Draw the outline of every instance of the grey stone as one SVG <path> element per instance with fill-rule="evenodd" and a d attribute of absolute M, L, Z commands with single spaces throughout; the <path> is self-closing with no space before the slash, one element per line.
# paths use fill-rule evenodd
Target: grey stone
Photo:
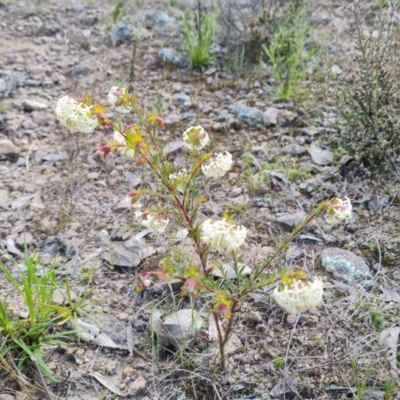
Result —
<path fill-rule="evenodd" d="M 146 15 L 145 18 L 144 25 L 147 29 L 151 29 L 155 26 L 164 26 L 170 22 L 174 21 L 174 18 L 168 16 L 166 13 L 162 12 L 154 12 Z"/>
<path fill-rule="evenodd" d="M 123 23 L 116 23 L 112 28 L 110 38 L 111 38 L 111 42 L 114 47 L 130 41 L 132 36 L 132 28 L 127 25 Z"/>
<path fill-rule="evenodd" d="M 182 117 L 180 115 L 176 114 L 171 114 L 167 116 L 166 116 L 164 120 L 165 124 L 168 125 L 172 125 L 177 123 L 181 121 L 182 119 Z"/>
<path fill-rule="evenodd" d="M 227 120 L 229 115 L 228 111 L 226 110 L 222 110 L 216 120 L 219 122 L 223 122 Z"/>
<path fill-rule="evenodd" d="M 234 113 L 236 117 L 237 118 L 242 121 L 248 124 L 249 125 L 255 125 L 262 121 L 263 115 L 261 111 L 259 109 L 247 106 L 241 103 L 237 103 L 234 108 Z"/>
<path fill-rule="evenodd" d="M 28 99 L 24 99 L 23 101 L 22 99 L 22 104 L 24 111 L 29 111 L 27 112 L 36 111 L 44 110 L 48 108 L 48 105 L 42 102 L 32 100 Z"/>
<path fill-rule="evenodd" d="M 337 248 L 326 248 L 322 251 L 321 256 L 322 266 L 329 272 L 331 272 L 334 278 L 339 281 L 347 284 L 351 286 L 360 285 L 367 290 L 374 286 L 374 280 L 366 263 L 362 257 L 358 256 L 350 251 Z"/>
<path fill-rule="evenodd" d="M 287 154 L 293 156 L 298 156 L 306 153 L 306 149 L 304 147 L 297 144 L 291 144 L 286 146 L 282 149 L 282 153 Z"/>
<path fill-rule="evenodd" d="M 185 115 L 184 119 L 187 121 L 191 122 L 196 120 L 197 116 L 198 115 L 194 112 L 189 112 Z"/>
<path fill-rule="evenodd" d="M 190 96 L 183 94 L 179 94 L 176 98 L 179 104 L 181 104 L 186 108 L 190 108 L 192 105 L 191 101 Z"/>
<path fill-rule="evenodd" d="M 165 156 L 169 156 L 172 155 L 177 152 L 181 149 L 184 148 L 184 144 L 183 140 L 174 140 L 176 141 L 168 142 L 167 144 L 163 149 L 163 153 Z"/>
<path fill-rule="evenodd" d="M 30 245 L 33 241 L 33 237 L 31 233 L 29 232 L 22 232 L 19 236 L 16 242 L 16 243 L 19 247 L 24 248 L 25 244 L 28 245 Z"/>
<path fill-rule="evenodd" d="M 289 262 L 293 261 L 299 258 L 304 256 L 305 254 L 303 250 L 294 245 L 291 245 L 288 249 L 286 253 L 286 261 Z"/>
<path fill-rule="evenodd" d="M 304 221 L 307 217 L 307 216 L 303 211 L 299 210 L 297 210 L 297 211 L 289 213 L 284 214 L 280 216 L 277 218 L 277 222 L 278 222 L 286 228 L 290 230 L 300 223 L 304 222 Z"/>
<path fill-rule="evenodd" d="M 274 107 L 269 107 L 263 114 L 263 125 L 266 127 L 277 125 L 278 121 L 278 115 L 279 111 L 278 109 Z"/>
<path fill-rule="evenodd" d="M 172 89 L 175 93 L 182 92 L 183 86 L 181 82 L 174 82 L 172 85 Z"/>
<path fill-rule="evenodd" d="M 14 145 L 12 141 L 7 139 L 2 139 L 4 140 L 0 140 L 0 155 L 4 156 L 8 158 L 15 159 L 20 155 L 21 151 L 18 147 Z"/>
<path fill-rule="evenodd" d="M 167 64 L 171 64 L 177 67 L 183 66 L 183 64 L 182 60 L 177 54 L 175 50 L 171 48 L 162 48 L 158 53 L 158 58 Z"/>
<path fill-rule="evenodd" d="M 89 74 L 90 74 L 90 69 L 88 66 L 82 65 L 78 65 L 71 67 L 69 70 L 69 75 L 72 77 L 85 76 Z"/>

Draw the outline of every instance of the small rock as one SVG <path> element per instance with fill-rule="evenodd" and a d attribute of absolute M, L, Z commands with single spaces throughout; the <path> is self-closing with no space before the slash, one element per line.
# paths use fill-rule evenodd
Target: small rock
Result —
<path fill-rule="evenodd" d="M 297 246 L 291 245 L 288 249 L 286 253 L 286 259 L 288 262 L 296 260 L 296 259 L 301 257 L 305 254 L 303 250 L 299 249 Z"/>
<path fill-rule="evenodd" d="M 0 140 L 0 155 L 2 155 L 6 157 L 14 160 L 17 159 L 21 152 L 21 151 L 18 147 L 14 145 L 12 141 L 7 139 L 2 139 L 4 140 Z"/>
<path fill-rule="evenodd" d="M 227 110 L 222 110 L 216 120 L 219 122 L 223 122 L 227 120 L 229 116 L 229 114 Z"/>
<path fill-rule="evenodd" d="M 132 173 L 128 171 L 124 171 L 123 174 L 128 180 L 131 187 L 133 188 L 139 185 L 142 181 L 142 179 L 140 175 Z"/>
<path fill-rule="evenodd" d="M 321 254 L 322 265 L 327 271 L 332 273 L 334 278 L 339 281 L 347 284 L 353 286 L 358 284 L 367 289 L 374 287 L 374 281 L 368 266 L 362 257 L 358 256 L 350 251 L 337 248 L 325 248 Z"/>
<path fill-rule="evenodd" d="M 22 99 L 22 104 L 24 111 L 30 112 L 33 111 L 40 111 L 44 110 L 48 108 L 47 104 L 40 102 L 28 99 L 24 99 L 23 101 Z"/>
<path fill-rule="evenodd" d="M 40 111 L 32 111 L 31 115 L 32 117 L 33 123 L 34 121 L 37 125 L 44 126 L 48 126 L 51 121 L 52 123 L 52 118 L 49 117 L 49 113 L 48 112 Z"/>
<path fill-rule="evenodd" d="M 19 236 L 16 242 L 16 243 L 19 247 L 24 248 L 25 244 L 28 245 L 30 245 L 33 241 L 33 237 L 31 233 L 29 232 L 22 232 Z"/>
<path fill-rule="evenodd" d="M 122 44 L 130 41 L 132 36 L 132 28 L 127 25 L 123 23 L 116 23 L 112 28 L 110 38 L 111 38 L 111 42 L 114 47 L 118 46 Z"/>
<path fill-rule="evenodd" d="M 51 236 L 46 239 L 45 240 L 43 244 L 42 249 L 43 254 L 49 254 L 53 257 L 56 257 L 61 251 L 61 245 L 62 247 L 61 241 L 59 238 Z"/>
<path fill-rule="evenodd" d="M 278 114 L 278 118 L 277 118 L 279 126 L 284 127 L 286 127 L 293 126 L 297 116 L 294 112 L 284 109 L 283 110 L 279 110 Z"/>
<path fill-rule="evenodd" d="M 167 116 L 166 116 L 164 120 L 164 121 L 166 125 L 171 125 L 179 123 L 182 119 L 183 118 L 179 115 L 175 114 L 171 114 Z"/>
<path fill-rule="evenodd" d="M 195 112 L 189 112 L 184 116 L 184 120 L 187 121 L 191 122 L 196 120 L 197 116 Z"/>
<path fill-rule="evenodd" d="M 177 99 L 178 103 L 183 105 L 186 108 L 190 108 L 192 105 L 191 101 L 190 96 L 188 96 L 184 94 L 179 94 L 176 99 Z"/>
<path fill-rule="evenodd" d="M 287 154 L 291 156 L 297 156 L 302 155 L 306 153 L 306 149 L 304 147 L 297 144 L 291 144 L 286 146 L 282 149 L 282 153 Z"/>
<path fill-rule="evenodd" d="M 236 117 L 237 118 L 242 121 L 250 125 L 255 125 L 261 122 L 263 117 L 262 113 L 259 109 L 247 106 L 241 103 L 237 103 L 234 108 L 234 113 Z"/>
<path fill-rule="evenodd" d="M 274 107 L 269 107 L 263 114 L 263 125 L 266 127 L 277 125 L 278 121 L 278 115 L 279 111 L 278 109 Z"/>
<path fill-rule="evenodd" d="M 83 29 L 82 31 L 82 35 L 86 38 L 89 38 L 90 37 L 92 32 L 91 29 Z"/>
<path fill-rule="evenodd" d="M 234 187 L 236 188 L 232 188 L 231 193 L 230 192 L 231 197 L 237 197 L 242 193 L 243 189 L 240 187 Z"/>
<path fill-rule="evenodd" d="M 281 224 L 286 228 L 290 230 L 294 228 L 297 224 L 302 223 L 307 217 L 307 216 L 303 211 L 299 210 L 296 211 L 291 213 L 288 213 L 280 216 L 277 218 L 277 222 Z"/>
<path fill-rule="evenodd" d="M 50 369 L 51 370 L 55 370 L 57 368 L 57 364 L 53 361 L 51 361 L 47 364 Z"/>
<path fill-rule="evenodd" d="M 97 172 L 93 172 L 88 174 L 87 173 L 87 178 L 90 180 L 94 180 L 98 179 L 99 175 L 99 173 Z"/>
<path fill-rule="evenodd" d="M 182 92 L 183 87 L 181 82 L 174 82 L 172 85 L 172 90 L 176 93 Z"/>
<path fill-rule="evenodd" d="M 184 141 L 182 140 L 174 140 L 176 141 L 168 142 L 167 144 L 163 149 L 163 154 L 166 156 L 170 156 L 177 152 L 184 147 Z"/>
<path fill-rule="evenodd" d="M 90 74 L 90 69 L 88 66 L 82 65 L 78 65 L 71 67 L 69 70 L 69 75 L 72 77 L 86 76 Z"/>
<path fill-rule="evenodd" d="M 127 313 L 123 312 L 122 312 L 118 314 L 117 317 L 118 319 L 123 321 L 128 319 L 128 317 L 129 317 Z"/>
<path fill-rule="evenodd" d="M 3 189 L 0 189 L 0 207 L 6 208 L 8 206 L 9 200 L 8 191 Z"/>
<path fill-rule="evenodd" d="M 144 22 L 144 27 L 145 25 L 146 29 L 151 29 L 155 26 L 165 26 L 166 24 L 174 19 L 168 16 L 166 13 L 162 12 L 155 12 L 147 14 L 146 14 Z"/>
<path fill-rule="evenodd" d="M 129 391 L 131 395 L 135 395 L 144 390 L 145 388 L 146 390 L 147 382 L 144 377 L 139 376 L 139 377 L 129 384 Z"/>
<path fill-rule="evenodd" d="M 128 366 L 124 368 L 123 371 L 122 370 L 124 376 L 131 376 L 134 372 L 134 368 L 130 366 Z"/>
<path fill-rule="evenodd" d="M 171 64 L 177 67 L 183 66 L 182 65 L 182 60 L 177 54 L 175 50 L 171 48 L 164 48 L 159 51 L 158 55 L 157 55 L 160 60 L 167 64 Z"/>

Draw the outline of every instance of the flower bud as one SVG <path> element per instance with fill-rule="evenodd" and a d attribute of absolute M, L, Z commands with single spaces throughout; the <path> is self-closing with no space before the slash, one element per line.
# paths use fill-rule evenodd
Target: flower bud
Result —
<path fill-rule="evenodd" d="M 100 145 L 98 149 L 98 151 L 102 156 L 105 159 L 109 153 L 110 153 L 111 149 L 109 146 L 105 145 Z"/>

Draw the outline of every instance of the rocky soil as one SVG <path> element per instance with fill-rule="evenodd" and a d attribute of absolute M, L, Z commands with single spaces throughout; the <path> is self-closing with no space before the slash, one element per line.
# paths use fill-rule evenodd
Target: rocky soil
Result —
<path fill-rule="evenodd" d="M 385 348 L 380 349 L 373 315 L 383 315 L 382 329 L 396 326 L 399 317 L 400 199 L 397 177 L 374 180 L 344 167 L 344 161 L 328 148 L 332 140 L 331 117 L 320 104 L 276 104 L 271 98 L 272 82 L 267 72 L 258 68 L 233 73 L 218 63 L 203 73 L 190 71 L 184 49 L 181 18 L 188 2 L 156 1 L 129 3 L 123 20 L 114 26 L 110 21 L 111 1 L 58 1 L 38 2 L 14 0 L 0 10 L 0 247 L 1 258 L 17 278 L 23 265 L 24 245 L 41 255 L 43 269 L 56 260 L 60 283 L 67 276 L 77 297 L 92 289 L 87 311 L 98 319 L 107 343 L 96 341 L 99 331 L 87 342 L 72 339 L 70 345 L 46 349 L 45 359 L 60 384 L 47 383 L 50 391 L 62 399 L 112 399 L 122 397 L 139 399 L 337 399 L 354 395 L 360 382 L 367 382 L 366 399 L 382 399 L 385 381 L 397 382 L 396 365 L 387 363 Z M 133 218 L 125 194 L 148 183 L 151 177 L 124 158 L 112 156 L 103 161 L 96 149 L 112 137 L 112 132 L 104 126 L 95 134 L 71 136 L 54 118 L 54 105 L 63 94 L 79 99 L 90 93 L 96 102 L 104 102 L 112 85 L 127 85 L 143 105 L 159 109 L 165 119 L 165 153 L 173 154 L 178 168 L 186 154 L 182 147 L 181 134 L 189 125 L 200 124 L 210 133 L 213 151 L 231 151 L 235 163 L 226 181 L 209 186 L 210 203 L 205 211 L 209 217 L 236 212 L 236 220 L 250 228 L 249 243 L 245 250 L 245 263 L 261 260 L 297 222 L 322 201 L 334 197 L 349 197 L 355 210 L 352 222 L 332 230 L 321 218 L 285 252 L 280 263 L 322 275 L 326 284 L 324 304 L 292 320 L 265 294 L 259 294 L 244 305 L 237 326 L 238 341 L 230 356 L 225 374 L 213 369 L 208 359 L 200 360 L 199 350 L 208 346 L 201 338 L 186 351 L 173 353 L 158 349 L 148 324 L 151 311 L 155 303 L 167 315 L 171 301 L 171 290 L 161 285 L 140 296 L 135 291 L 137 273 L 156 268 L 171 245 L 168 236 L 148 236 Z M 351 40 L 347 35 L 353 19 L 345 3 L 317 4 L 312 14 L 321 40 L 335 33 L 342 60 L 351 49 Z M 20 389 L 11 376 L 1 371 L 0 399 L 16 399 Z M 8 299 L 12 311 L 23 314 L 25 310 L 12 292 Z M 10 290 L 4 275 L 0 273 L 0 296 L 4 297 Z M 36 373 L 28 369 L 24 372 L 34 384 L 42 385 Z M 33 398 L 47 398 L 38 391 Z"/>

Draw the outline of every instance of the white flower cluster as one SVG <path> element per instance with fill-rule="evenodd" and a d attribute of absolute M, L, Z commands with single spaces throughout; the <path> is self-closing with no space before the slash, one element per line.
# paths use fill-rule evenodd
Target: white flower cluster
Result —
<path fill-rule="evenodd" d="M 186 184 L 189 178 L 189 175 L 186 169 L 181 169 L 180 171 L 169 175 L 169 179 L 171 182 L 178 181 L 179 181 L 178 187 L 177 188 L 180 193 L 184 192 Z"/>
<path fill-rule="evenodd" d="M 169 219 L 164 219 L 158 214 L 159 215 L 154 215 L 148 212 L 149 211 L 141 212 L 143 211 L 139 211 L 135 213 L 135 217 L 140 221 L 140 223 L 151 231 L 160 233 L 164 232 L 169 222 Z"/>
<path fill-rule="evenodd" d="M 126 139 L 120 132 L 116 131 L 114 131 L 114 141 L 120 144 L 123 147 L 118 148 L 118 151 L 124 156 L 128 158 L 134 159 L 135 157 L 135 153 L 133 149 L 130 149 L 126 147 Z"/>
<path fill-rule="evenodd" d="M 290 286 L 284 286 L 283 289 L 278 287 L 274 288 L 273 297 L 276 301 L 284 310 L 290 314 L 297 314 L 303 311 L 305 311 L 317 305 L 322 301 L 323 291 L 323 283 L 320 278 L 316 278 L 313 282 L 296 281 Z"/>
<path fill-rule="evenodd" d="M 121 100 L 123 96 L 123 95 L 127 95 L 128 93 L 126 88 L 121 88 L 117 86 L 113 86 L 110 91 L 108 95 L 108 101 L 112 108 L 114 108 L 117 112 L 124 113 L 129 113 L 131 112 L 131 108 L 126 106 L 122 104 L 117 106 L 115 104 Z"/>
<path fill-rule="evenodd" d="M 97 119 L 93 119 L 91 115 L 91 107 L 79 102 L 68 96 L 62 96 L 57 102 L 55 110 L 56 115 L 59 120 L 64 126 L 68 128 L 71 133 L 81 132 L 82 133 L 92 133 L 98 125 Z"/>
<path fill-rule="evenodd" d="M 221 251 L 234 251 L 244 244 L 247 232 L 247 228 L 230 223 L 224 219 L 217 221 L 213 221 L 210 218 L 202 223 L 201 228 L 201 235 L 202 241 L 211 247 Z"/>
<path fill-rule="evenodd" d="M 335 224 L 339 223 L 343 221 L 350 222 L 352 217 L 352 205 L 350 199 L 346 197 L 345 200 L 342 200 L 337 198 L 333 200 L 334 204 L 329 208 L 325 217 L 328 223 Z"/>
<path fill-rule="evenodd" d="M 229 152 L 225 151 L 225 153 L 218 153 L 212 156 L 211 157 L 208 164 L 203 164 L 202 169 L 203 173 L 207 176 L 214 179 L 222 177 L 225 173 L 231 169 L 232 165 L 232 156 Z"/>
<path fill-rule="evenodd" d="M 204 129 L 203 127 L 199 126 L 191 126 L 183 133 L 183 137 L 184 145 L 191 150 L 200 150 L 204 148 L 210 141 L 208 133 Z"/>

